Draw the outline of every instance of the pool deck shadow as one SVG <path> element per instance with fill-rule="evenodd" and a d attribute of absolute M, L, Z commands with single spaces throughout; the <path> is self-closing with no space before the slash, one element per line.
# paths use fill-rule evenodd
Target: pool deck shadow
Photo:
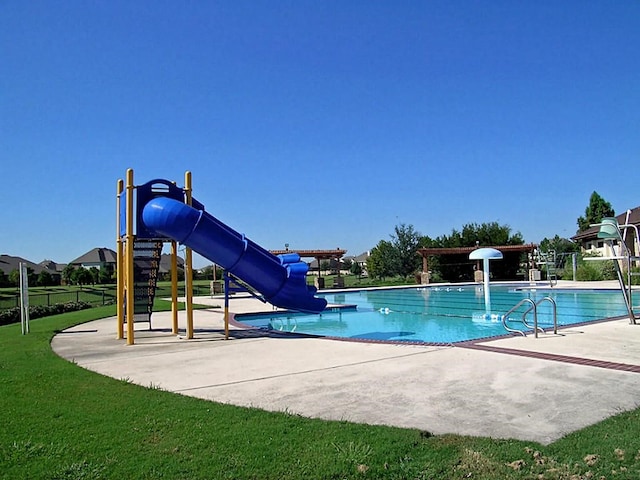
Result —
<path fill-rule="evenodd" d="M 233 326 L 229 340 L 225 340 L 222 311 L 218 308 L 194 311 L 195 338 L 190 340 L 171 334 L 171 313 L 153 313 L 153 331 L 144 324 L 136 325 L 135 346 L 115 338 L 116 319 L 108 318 L 79 325 L 53 337 L 52 347 L 56 353 L 82 367 L 114 378 L 218 402 L 297 414 L 309 417 L 421 429 L 436 434 L 452 433 L 499 438 L 513 438 L 549 444 L 564 435 L 640 405 L 640 325 L 630 325 L 627 318 L 562 329 L 559 335 L 515 337 L 450 346 L 351 342 L 301 336 L 270 334 L 261 330 L 243 330 Z M 235 312 L 265 311 L 265 305 L 250 298 L 233 298 L 230 308 Z M 186 315 L 180 311 L 179 325 L 184 329 Z M 207 299 L 211 303 L 221 304 L 221 299 Z"/>

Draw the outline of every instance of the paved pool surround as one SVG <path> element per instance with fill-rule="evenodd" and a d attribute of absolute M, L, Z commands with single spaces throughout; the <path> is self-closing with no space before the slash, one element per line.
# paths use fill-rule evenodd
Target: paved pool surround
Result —
<path fill-rule="evenodd" d="M 171 312 L 153 313 L 153 331 L 144 324 L 136 324 L 135 346 L 127 346 L 124 340 L 116 340 L 116 319 L 107 318 L 75 326 L 55 336 L 51 346 L 56 353 L 86 369 L 119 379 L 213 401 L 325 419 L 414 428 L 437 434 L 451 433 L 498 438 L 513 438 L 549 444 L 564 435 L 640 405 L 640 326 L 630 325 L 627 318 L 561 329 L 559 334 L 506 338 L 448 346 L 352 342 L 273 333 L 232 327 L 230 340 L 225 340 L 222 309 L 213 308 L 194 311 L 195 339 L 189 340 L 171 334 Z M 260 312 L 273 308 L 252 298 L 235 297 L 229 304 L 233 313 Z M 222 304 L 221 298 L 197 298 L 196 303 Z M 185 315 L 180 312 L 180 325 L 184 329 Z"/>

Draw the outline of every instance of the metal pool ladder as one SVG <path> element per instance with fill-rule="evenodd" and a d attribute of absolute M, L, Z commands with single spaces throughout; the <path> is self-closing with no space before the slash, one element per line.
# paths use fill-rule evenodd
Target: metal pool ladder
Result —
<path fill-rule="evenodd" d="M 524 311 L 520 320 L 524 326 L 534 331 L 535 338 L 538 338 L 538 332 L 546 333 L 543 328 L 538 326 L 537 307 L 543 302 L 548 302 L 552 304 L 553 328 L 553 333 L 557 335 L 557 306 L 555 300 L 548 296 L 547 296 L 535 302 L 529 298 L 524 298 L 508 311 L 502 318 L 503 327 L 508 331 L 512 333 L 517 333 L 526 336 L 525 331 L 508 326 L 507 323 L 509 316 L 513 313 L 520 307 L 526 303 L 530 304 L 529 308 Z M 527 322 L 526 316 L 531 312 L 533 312 L 533 325 Z"/>

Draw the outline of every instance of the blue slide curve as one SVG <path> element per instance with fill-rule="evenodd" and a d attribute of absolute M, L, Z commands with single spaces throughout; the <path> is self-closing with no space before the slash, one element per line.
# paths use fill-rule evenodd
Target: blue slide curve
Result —
<path fill-rule="evenodd" d="M 226 270 L 259 292 L 272 304 L 283 308 L 312 313 L 318 313 L 325 309 L 327 303 L 325 299 L 315 297 L 316 289 L 306 284 L 307 264 L 301 261 L 299 255 L 294 253 L 276 256 L 227 226 L 205 211 L 197 209 L 173 199 L 161 196 L 152 199 L 143 207 L 142 220 L 147 228 L 172 239 L 188 247 Z"/>

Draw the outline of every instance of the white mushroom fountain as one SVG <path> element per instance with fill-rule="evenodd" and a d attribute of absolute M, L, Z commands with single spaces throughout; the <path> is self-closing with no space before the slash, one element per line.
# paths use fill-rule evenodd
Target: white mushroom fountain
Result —
<path fill-rule="evenodd" d="M 499 250 L 492 248 L 478 248 L 470 253 L 469 258 L 471 260 L 483 260 L 483 271 L 484 289 L 485 307 L 486 313 L 490 313 L 491 306 L 490 299 L 490 294 L 489 281 L 490 277 L 489 266 L 489 260 L 503 259 L 503 254 Z"/>

